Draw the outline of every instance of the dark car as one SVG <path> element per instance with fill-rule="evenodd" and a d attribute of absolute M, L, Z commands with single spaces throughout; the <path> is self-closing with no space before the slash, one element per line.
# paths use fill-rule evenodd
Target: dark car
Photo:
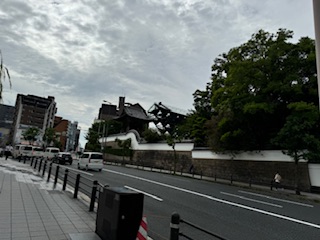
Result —
<path fill-rule="evenodd" d="M 67 152 L 58 152 L 60 153 L 56 156 L 52 158 L 52 161 L 55 163 L 62 164 L 66 164 L 67 162 L 71 166 L 73 161 L 71 153 Z"/>

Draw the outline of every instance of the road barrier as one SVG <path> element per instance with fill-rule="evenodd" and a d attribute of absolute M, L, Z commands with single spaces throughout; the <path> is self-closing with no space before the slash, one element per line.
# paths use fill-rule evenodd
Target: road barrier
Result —
<path fill-rule="evenodd" d="M 96 180 L 92 180 L 83 176 L 75 171 L 65 168 L 63 173 L 63 166 L 58 165 L 51 162 L 42 158 L 31 158 L 30 165 L 33 169 L 37 171 L 41 177 L 45 178 L 45 173 L 47 173 L 47 182 L 50 182 L 51 177 L 53 177 L 53 182 L 55 189 L 59 179 L 62 181 L 62 190 L 65 191 L 68 185 L 73 188 L 73 197 L 78 199 L 78 193 L 80 192 L 90 198 L 89 211 L 94 211 L 95 205 L 98 201 L 100 192 L 103 187 L 108 187 L 108 185 L 104 185 L 100 183 Z M 52 171 L 55 171 L 53 176 L 52 175 Z"/>

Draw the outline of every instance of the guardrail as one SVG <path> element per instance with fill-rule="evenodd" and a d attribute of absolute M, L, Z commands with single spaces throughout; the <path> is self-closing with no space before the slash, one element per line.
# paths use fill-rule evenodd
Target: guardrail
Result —
<path fill-rule="evenodd" d="M 65 191 L 68 185 L 73 188 L 73 198 L 78 198 L 79 191 L 90 199 L 89 207 L 89 211 L 94 211 L 95 203 L 98 202 L 99 193 L 103 187 L 108 186 L 100 184 L 97 180 L 92 180 L 83 176 L 79 173 L 70 169 L 63 167 L 50 161 L 46 160 L 42 158 L 32 158 L 29 165 L 35 169 L 43 179 L 47 173 L 46 179 L 48 183 L 53 177 L 53 185 L 55 189 L 59 179 L 62 181 L 62 190 Z M 25 163 L 27 161 L 22 161 Z"/>
<path fill-rule="evenodd" d="M 179 236 L 183 237 L 183 238 L 191 240 L 195 240 L 195 239 L 180 231 L 180 225 L 181 223 L 185 224 L 193 230 L 193 231 L 196 230 L 208 236 L 209 237 L 210 235 L 210 239 L 227 240 L 226 238 L 225 238 L 198 226 L 195 224 L 185 220 L 181 219 L 179 214 L 177 213 L 173 213 L 171 217 L 170 230 L 170 240 L 179 240 Z M 199 239 L 204 239 L 202 238 L 196 238 Z"/>

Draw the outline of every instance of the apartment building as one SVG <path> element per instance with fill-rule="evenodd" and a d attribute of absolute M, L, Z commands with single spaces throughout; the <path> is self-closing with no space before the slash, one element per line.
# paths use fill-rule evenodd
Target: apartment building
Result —
<path fill-rule="evenodd" d="M 40 133 L 36 140 L 40 143 L 42 143 L 42 139 L 46 129 L 49 128 L 53 128 L 54 124 L 54 118 L 57 111 L 56 103 L 54 97 L 50 96 L 46 98 L 41 97 L 32 95 L 26 95 L 18 94 L 16 100 L 13 124 L 10 134 L 12 144 L 16 144 L 21 143 L 25 141 L 22 135 L 25 130 L 31 127 L 36 127 L 40 129 Z"/>
<path fill-rule="evenodd" d="M 76 151 L 79 143 L 80 131 L 80 129 L 78 129 L 78 122 L 72 122 L 61 117 L 56 116 L 55 119 L 54 124 L 54 128 L 57 138 L 57 139 L 61 144 L 61 151 Z"/>

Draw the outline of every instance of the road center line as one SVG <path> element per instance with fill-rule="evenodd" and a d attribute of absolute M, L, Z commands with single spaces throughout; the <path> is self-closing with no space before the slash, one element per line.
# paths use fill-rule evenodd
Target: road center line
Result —
<path fill-rule="evenodd" d="M 273 200 L 278 201 L 294 204 L 303 206 L 307 207 L 311 207 L 311 208 L 315 206 L 307 204 L 306 204 L 298 202 L 296 202 L 288 200 L 276 198 L 269 196 L 261 194 L 254 193 L 250 192 L 244 191 L 239 190 L 238 192 L 239 192 L 252 195 L 255 196 L 261 197 Z"/>
<path fill-rule="evenodd" d="M 253 199 L 248 198 L 243 196 L 232 194 L 224 192 L 219 192 L 222 194 L 230 196 L 239 198 L 245 200 L 259 203 L 272 206 L 280 208 L 283 208 L 283 206 L 279 205 L 266 202 Z"/>
<path fill-rule="evenodd" d="M 145 195 L 150 197 L 154 199 L 162 202 L 164 200 L 156 196 L 140 190 L 127 186 L 123 186 L 126 188 L 132 190 L 136 192 L 143 193 Z"/>
<path fill-rule="evenodd" d="M 209 195 L 204 194 L 181 188 L 166 184 L 147 179 L 140 177 L 111 170 L 103 169 L 103 171 L 104 171 L 133 178 L 143 181 L 152 183 L 158 185 L 173 189 L 191 194 L 209 199 L 218 202 L 237 207 L 252 211 L 271 216 L 293 222 L 320 229 L 320 225 L 296 219 L 282 215 L 255 208 L 240 204 L 213 197 Z"/>

